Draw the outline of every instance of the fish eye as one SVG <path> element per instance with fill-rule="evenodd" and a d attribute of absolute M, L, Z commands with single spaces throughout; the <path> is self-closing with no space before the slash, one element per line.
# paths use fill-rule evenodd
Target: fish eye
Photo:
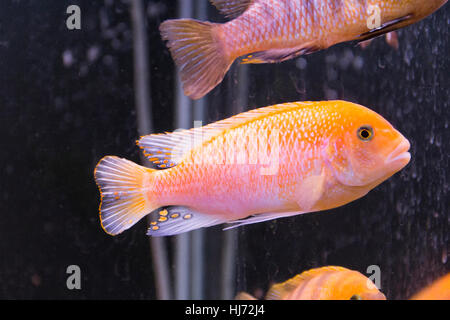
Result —
<path fill-rule="evenodd" d="M 362 300 L 362 297 L 360 295 L 356 294 L 355 294 L 349 299 L 352 300 Z"/>
<path fill-rule="evenodd" d="M 374 133 L 372 127 L 370 126 L 363 126 L 358 129 L 357 134 L 358 138 L 363 141 L 370 141 L 373 137 Z"/>

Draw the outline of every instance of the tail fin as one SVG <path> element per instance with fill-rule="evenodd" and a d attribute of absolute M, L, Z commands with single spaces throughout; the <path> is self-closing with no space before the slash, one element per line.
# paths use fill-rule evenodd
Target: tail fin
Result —
<path fill-rule="evenodd" d="M 186 95 L 193 99 L 199 99 L 208 93 L 222 81 L 226 73 L 230 67 L 234 59 L 229 58 L 224 51 L 221 43 L 214 33 L 214 27 L 216 24 L 189 19 L 178 19 L 176 20 L 167 20 L 160 25 L 161 34 L 163 39 L 168 41 L 167 45 L 171 52 L 173 58 L 180 71 L 183 84 L 183 88 Z"/>
<path fill-rule="evenodd" d="M 140 166 L 128 160 L 112 156 L 107 156 L 100 160 L 95 169 L 94 173 L 95 179 L 100 191 L 101 196 L 100 215 L 101 225 L 105 232 L 111 235 L 116 235 L 131 227 L 146 215 L 159 207 L 149 201 L 147 195 L 152 179 L 152 173 L 154 170 Z"/>

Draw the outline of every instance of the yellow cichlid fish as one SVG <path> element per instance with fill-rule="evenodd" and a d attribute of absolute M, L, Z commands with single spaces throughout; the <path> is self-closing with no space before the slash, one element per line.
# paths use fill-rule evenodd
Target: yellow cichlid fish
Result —
<path fill-rule="evenodd" d="M 101 193 L 100 217 L 102 226 L 107 233 L 115 235 L 129 228 L 146 215 L 158 209 L 158 213 L 147 234 L 154 236 L 172 235 L 204 227 L 230 222 L 237 226 L 338 207 L 361 197 L 409 163 L 410 157 L 408 140 L 381 116 L 365 107 L 345 101 L 326 101 L 322 102 L 301 102 L 281 104 L 253 110 L 203 127 L 163 134 L 154 134 L 142 137 L 138 142 L 144 153 L 160 170 L 143 167 L 125 159 L 109 156 L 101 159 L 95 170 L 95 178 Z"/>
<path fill-rule="evenodd" d="M 431 284 L 419 292 L 414 295 L 410 300 L 450 300 L 450 273 L 449 273 L 436 280 Z"/>
<path fill-rule="evenodd" d="M 337 266 L 327 266 L 306 271 L 282 283 L 273 285 L 268 292 L 265 298 L 267 300 L 386 300 L 385 295 L 376 287 L 374 283 L 360 272 Z M 255 298 L 248 293 L 242 292 L 237 295 L 236 300 L 255 300 Z"/>
<path fill-rule="evenodd" d="M 284 61 L 303 54 L 308 54 L 344 42 L 353 40 L 364 41 L 412 24 L 426 17 L 445 4 L 448 0 L 210 0 L 226 16 L 235 19 L 223 24 L 204 22 L 191 19 L 167 20 L 161 24 L 160 29 L 163 39 L 168 41 L 168 46 L 180 72 L 185 94 L 193 99 L 200 99 L 221 82 L 234 60 L 243 56 L 242 63 L 272 63 Z M 395 39 L 389 40 L 395 46 Z"/>

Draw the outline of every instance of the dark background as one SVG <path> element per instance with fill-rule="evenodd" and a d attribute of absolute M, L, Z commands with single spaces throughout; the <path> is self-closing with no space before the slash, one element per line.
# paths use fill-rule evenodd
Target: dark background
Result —
<path fill-rule="evenodd" d="M 0 1 L 0 299 L 152 299 L 156 297 L 149 244 L 144 221 L 120 236 L 110 237 L 101 230 L 98 218 L 99 195 L 93 178 L 93 170 L 99 159 L 108 154 L 121 156 L 139 162 L 139 151 L 135 145 L 137 133 L 133 80 L 133 45 L 129 5 L 128 1 Z M 399 32 L 400 48 L 396 50 L 388 46 L 382 38 L 376 39 L 365 51 L 354 43 L 340 44 L 330 49 L 280 64 L 249 66 L 248 109 L 289 101 L 343 99 L 365 105 L 380 113 L 411 141 L 412 161 L 406 168 L 361 199 L 335 210 L 279 220 L 240 228 L 238 232 L 236 291 L 244 290 L 256 295 L 266 291 L 270 283 L 283 281 L 309 268 L 338 264 L 365 273 L 369 264 L 381 267 L 382 290 L 389 299 L 404 299 L 449 270 L 449 169 L 449 31 L 450 12 L 448 4 L 431 17 Z M 168 52 L 159 36 L 158 25 L 166 19 L 176 17 L 176 1 L 147 1 L 143 2 L 147 18 L 153 123 L 155 132 L 174 130 L 174 96 L 175 70 Z M 233 94 L 241 84 L 236 75 L 240 67 L 235 65 L 222 84 L 209 95 L 206 119 L 209 123 L 232 115 L 238 107 Z M 224 233 L 219 226 L 206 230 L 206 298 L 218 298 L 217 286 L 220 276 L 220 250 Z M 72 4 L 80 5 L 82 15 L 82 30 L 69 31 L 66 27 L 66 7 Z M 73 264 L 79 265 L 82 272 L 82 290 L 66 289 L 66 267 Z M 221 21 L 214 8 L 209 6 L 210 20 Z M 173 248 L 169 238 L 168 253 L 172 254 Z"/>

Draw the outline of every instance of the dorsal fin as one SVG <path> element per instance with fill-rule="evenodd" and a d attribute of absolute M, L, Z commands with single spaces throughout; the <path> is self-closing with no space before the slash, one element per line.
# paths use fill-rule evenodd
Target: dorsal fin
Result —
<path fill-rule="evenodd" d="M 280 300 L 286 295 L 300 285 L 300 283 L 306 280 L 301 276 L 303 275 L 296 275 L 296 276 L 282 283 L 276 284 L 271 287 L 267 294 L 265 299 L 268 300 Z"/>
<path fill-rule="evenodd" d="M 223 14 L 228 18 L 235 18 L 240 15 L 244 12 L 251 6 L 254 1 L 255 0 L 210 0 L 211 3 Z"/>
<path fill-rule="evenodd" d="M 309 270 L 297 275 L 294 277 L 282 283 L 276 284 L 271 287 L 266 296 L 266 300 L 279 300 L 299 286 L 304 282 L 309 280 L 314 277 L 325 272 L 348 271 L 348 269 L 342 267 L 332 266 L 326 266 L 328 267 L 317 268 Z"/>
<path fill-rule="evenodd" d="M 311 105 L 311 102 L 298 102 L 294 103 L 287 103 L 256 109 L 236 115 L 227 119 L 221 120 L 202 127 L 195 128 L 187 130 L 178 130 L 172 133 L 158 134 L 153 134 L 141 137 L 137 143 L 144 151 L 144 155 L 160 169 L 164 169 L 172 167 L 176 165 L 194 148 L 201 145 L 222 134 L 228 130 L 236 128 L 264 117 L 305 107 Z"/>
<path fill-rule="evenodd" d="M 351 271 L 348 269 L 343 267 L 337 266 L 326 266 L 324 267 L 316 268 L 305 271 L 299 275 L 301 276 L 305 279 L 314 277 L 325 272 L 334 272 Z"/>

